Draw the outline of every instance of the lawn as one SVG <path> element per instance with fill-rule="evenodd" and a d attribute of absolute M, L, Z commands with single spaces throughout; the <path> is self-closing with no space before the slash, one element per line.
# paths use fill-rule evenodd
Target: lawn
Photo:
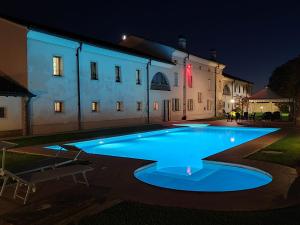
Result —
<path fill-rule="evenodd" d="M 293 167 L 298 166 L 300 166 L 300 132 L 292 131 L 287 136 L 280 140 L 257 152 L 252 155 L 249 156 L 250 160 L 251 159 L 266 161 L 276 163 Z"/>
<path fill-rule="evenodd" d="M 300 213 L 299 215 L 300 208 L 299 206 L 295 207 L 275 210 L 254 212 L 223 212 L 215 211 L 197 210 L 178 208 L 155 206 L 137 203 L 125 202 L 119 204 L 96 215 L 82 219 L 78 225 L 99 225 L 103 224 L 112 225 L 198 225 L 196 224 L 203 225 L 293 225 L 300 224 Z"/>
<path fill-rule="evenodd" d="M 110 128 L 103 129 L 99 130 L 75 132 L 63 133 L 51 135 L 40 136 L 28 137 L 24 137 L 15 139 L 11 139 L 5 140 L 11 142 L 18 144 L 19 145 L 16 147 L 21 147 L 46 144 L 53 143 L 68 141 L 84 139 L 90 138 L 103 137 L 117 135 L 125 134 L 144 131 L 161 129 L 165 127 L 165 126 L 157 124 L 153 124 L 151 125 L 147 125 L 130 127 Z"/>

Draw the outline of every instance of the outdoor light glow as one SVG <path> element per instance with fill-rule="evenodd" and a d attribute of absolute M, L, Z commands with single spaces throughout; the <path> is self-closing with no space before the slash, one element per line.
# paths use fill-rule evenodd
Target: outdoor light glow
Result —
<path fill-rule="evenodd" d="M 141 138 L 142 136 L 143 135 L 138 135 L 138 138 Z"/>
<path fill-rule="evenodd" d="M 231 137 L 230 140 L 230 142 L 233 142 L 231 143 L 235 142 L 235 138 L 233 137 Z"/>
<path fill-rule="evenodd" d="M 99 141 L 99 144 L 104 144 L 104 141 Z"/>
<path fill-rule="evenodd" d="M 123 34 L 125 35 L 122 35 L 122 40 L 126 40 L 127 39 L 127 35 Z"/>
<path fill-rule="evenodd" d="M 192 175 L 192 171 L 190 166 L 188 166 L 186 170 L 186 172 L 190 177 Z"/>
<path fill-rule="evenodd" d="M 236 100 L 232 99 L 230 101 L 232 104 L 236 102 L 234 101 Z"/>
<path fill-rule="evenodd" d="M 260 106 L 260 109 L 263 109 L 263 106 Z"/>

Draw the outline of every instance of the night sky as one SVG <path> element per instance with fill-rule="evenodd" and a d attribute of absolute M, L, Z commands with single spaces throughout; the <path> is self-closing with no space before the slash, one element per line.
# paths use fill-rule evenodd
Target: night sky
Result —
<path fill-rule="evenodd" d="M 100 39 L 118 43 L 122 34 L 135 34 L 165 43 L 176 45 L 178 35 L 185 35 L 188 40 L 188 48 L 193 52 L 207 57 L 209 49 L 213 48 L 217 49 L 219 61 L 227 65 L 226 71 L 231 74 L 255 82 L 255 91 L 267 84 L 268 79 L 275 67 L 300 54 L 300 2 L 278 1 L 238 1 L 180 1 L 176 0 L 170 1 L 163 0 L 141 1 L 116 1 L 112 0 L 84 1 L 22 1 L 10 0 L 1 2 L 0 13 L 37 22 L 69 31 L 94 36 Z"/>

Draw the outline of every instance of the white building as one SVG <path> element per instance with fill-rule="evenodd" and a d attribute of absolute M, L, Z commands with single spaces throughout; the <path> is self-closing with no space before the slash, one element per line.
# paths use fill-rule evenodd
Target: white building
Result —
<path fill-rule="evenodd" d="M 11 97 L 0 97 L 0 118 L 2 108 L 5 113 L 0 120 L 0 134 L 12 133 L 39 134 L 105 127 L 120 126 L 187 119 L 198 119 L 214 117 L 217 113 L 216 77 L 222 74 L 225 65 L 187 53 L 183 46 L 178 49 L 134 37 L 128 37 L 121 45 L 117 45 L 90 38 L 41 27 L 20 21 L 0 18 L 0 49 L 0 71 L 14 81 L 29 94 L 21 95 L 22 100 L 11 100 Z M 145 43 L 151 49 L 138 48 L 132 45 L 136 39 Z M 181 44 L 185 44 L 184 39 L 180 39 Z"/>
<path fill-rule="evenodd" d="M 238 108 L 242 110 L 244 112 L 248 112 L 249 108 L 248 101 L 249 97 L 251 96 L 253 83 L 249 81 L 233 76 L 227 73 L 223 72 L 223 74 L 217 76 L 217 110 L 219 115 L 221 115 L 225 112 L 227 113 Z"/>

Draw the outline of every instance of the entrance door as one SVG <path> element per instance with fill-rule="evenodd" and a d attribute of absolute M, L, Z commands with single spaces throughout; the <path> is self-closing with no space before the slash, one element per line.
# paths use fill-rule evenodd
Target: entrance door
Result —
<path fill-rule="evenodd" d="M 163 100 L 163 121 L 170 121 L 171 119 L 171 101 L 169 100 Z"/>

